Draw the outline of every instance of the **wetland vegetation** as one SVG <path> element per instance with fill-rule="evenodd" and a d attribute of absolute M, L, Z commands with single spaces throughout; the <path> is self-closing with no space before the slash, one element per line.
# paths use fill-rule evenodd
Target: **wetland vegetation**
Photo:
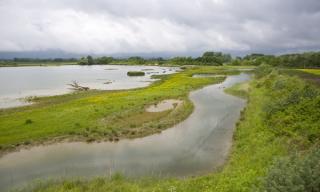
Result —
<path fill-rule="evenodd" d="M 135 179 L 126 177 L 120 174 L 115 174 L 110 177 L 102 177 L 91 179 L 69 179 L 61 181 L 57 180 L 35 184 L 21 191 L 47 191 L 166 191 L 170 190 L 179 191 L 277 191 L 280 187 L 281 191 L 294 191 L 293 189 L 300 191 L 317 191 L 319 187 L 319 151 L 318 147 L 320 130 L 319 103 L 320 93 L 319 88 L 296 76 L 282 74 L 277 70 L 269 70 L 267 66 L 263 66 L 259 75 L 249 83 L 238 84 L 226 90 L 228 93 L 243 97 L 248 98 L 248 105 L 242 113 L 233 137 L 233 143 L 229 158 L 225 165 L 213 173 L 202 176 L 181 179 L 173 178 L 141 178 Z M 177 76 L 188 76 L 200 70 L 206 70 L 210 68 L 202 68 L 197 70 L 193 69 L 168 77 L 168 81 Z M 198 86 L 205 82 L 213 81 L 207 78 L 197 78 Z M 162 82 L 152 86 L 161 86 Z"/>
<path fill-rule="evenodd" d="M 0 143 L 2 151 L 34 143 L 39 143 L 51 140 L 61 140 L 66 138 L 71 139 L 92 141 L 97 140 L 118 140 L 125 137 L 137 137 L 158 132 L 165 128 L 172 126 L 174 122 L 178 122 L 185 118 L 192 112 L 193 106 L 188 99 L 187 96 L 190 91 L 204 86 L 210 84 L 222 81 L 225 78 L 200 78 L 196 79 L 192 78 L 193 74 L 203 72 L 217 74 L 221 73 L 228 74 L 232 74 L 236 71 L 225 71 L 221 68 L 209 67 L 191 68 L 181 73 L 165 76 L 158 76 L 162 79 L 154 83 L 149 87 L 124 91 L 100 91 L 90 90 L 84 93 L 74 93 L 58 96 L 37 98 L 35 104 L 30 106 L 10 109 L 4 109 L 0 111 L 1 130 Z M 149 113 L 144 111 L 145 106 L 164 100 L 165 99 L 180 99 L 184 101 L 182 106 L 175 111 L 166 111 L 159 113 Z"/>
<path fill-rule="evenodd" d="M 239 66 L 182 66 L 183 71 L 173 74 L 156 76 L 159 80 L 152 83 L 149 87 L 126 90 L 89 90 L 85 92 L 77 92 L 63 95 L 31 98 L 34 104 L 30 106 L 0 110 L 0 138 L 1 154 L 4 155 L 10 151 L 35 145 L 64 141 L 81 141 L 92 142 L 109 141 L 114 142 L 127 138 L 136 138 L 158 133 L 184 120 L 191 114 L 195 107 L 188 96 L 191 91 L 213 84 L 222 82 L 230 75 L 239 74 L 241 68 L 249 68 L 254 69 L 252 81 L 239 83 L 224 90 L 227 93 L 247 100 L 247 107 L 242 111 L 233 134 L 233 143 L 227 160 L 224 165 L 209 173 L 195 177 L 177 178 L 171 177 L 155 178 L 151 177 L 133 178 L 117 173 L 105 177 L 72 179 L 51 180 L 33 184 L 20 191 L 188 191 L 275 191 L 295 191 L 318 191 L 320 184 L 319 178 L 320 170 L 319 166 L 320 110 L 319 70 L 317 57 L 318 53 L 309 53 L 301 55 L 297 54 L 274 57 L 257 54 L 231 61 L 230 65 L 235 64 Z M 149 112 L 145 110 L 149 106 L 155 106 L 165 100 L 177 100 L 182 102 L 178 105 L 170 109 L 157 112 Z M 313 65 L 299 64 L 290 69 L 282 67 L 293 67 L 286 64 L 302 60 L 310 57 Z M 205 57 L 214 57 L 221 56 L 229 62 L 227 55 L 209 54 Z M 315 67 L 312 69 L 295 69 L 300 67 Z M 186 63 L 176 59 L 181 65 Z M 140 58 L 134 58 L 135 63 Z"/>
<path fill-rule="evenodd" d="M 0 192 L 320 192 L 320 0 L 263 0 L 259 1 L 247 0 L 135 0 L 55 0 L 0 0 L 0 101 Z"/>

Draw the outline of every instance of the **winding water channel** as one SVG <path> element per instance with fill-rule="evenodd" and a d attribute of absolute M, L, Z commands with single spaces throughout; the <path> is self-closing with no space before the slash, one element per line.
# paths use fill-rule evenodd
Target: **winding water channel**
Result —
<path fill-rule="evenodd" d="M 232 137 L 235 124 L 239 117 L 241 110 L 245 107 L 246 101 L 239 98 L 225 94 L 223 88 L 229 87 L 236 83 L 242 82 L 249 79 L 249 75 L 242 73 L 243 74 L 232 76 L 228 76 L 223 83 L 212 85 L 190 93 L 190 98 L 195 106 L 195 110 L 187 119 L 173 127 L 158 134 L 136 139 L 124 140 L 115 143 L 111 142 L 93 143 L 89 144 L 81 142 L 65 143 L 34 147 L 16 152 L 10 153 L 0 158 L 0 181 L 1 191 L 6 190 L 11 187 L 28 183 L 35 179 L 40 179 L 74 177 L 107 176 L 116 172 L 120 172 L 128 176 L 178 176 L 180 177 L 201 174 L 209 172 L 222 165 L 227 157 L 232 143 Z"/>

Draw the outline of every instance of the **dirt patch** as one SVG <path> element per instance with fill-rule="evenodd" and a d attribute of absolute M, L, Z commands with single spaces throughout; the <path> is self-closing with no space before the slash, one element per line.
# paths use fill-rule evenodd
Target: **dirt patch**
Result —
<path fill-rule="evenodd" d="M 149 112 L 160 112 L 173 109 L 181 105 L 183 102 L 182 100 L 170 99 L 166 100 L 164 100 L 157 104 L 152 105 L 146 108 L 146 111 Z"/>

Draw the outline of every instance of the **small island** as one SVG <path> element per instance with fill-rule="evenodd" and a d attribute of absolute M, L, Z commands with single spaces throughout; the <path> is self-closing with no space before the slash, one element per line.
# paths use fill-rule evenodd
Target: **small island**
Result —
<path fill-rule="evenodd" d="M 141 71 L 128 71 L 127 74 L 129 76 L 144 76 L 145 74 L 145 72 Z"/>

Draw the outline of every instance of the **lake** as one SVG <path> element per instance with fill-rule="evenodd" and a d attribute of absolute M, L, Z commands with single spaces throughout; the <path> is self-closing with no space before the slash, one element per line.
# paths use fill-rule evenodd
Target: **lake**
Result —
<path fill-rule="evenodd" d="M 0 108 L 16 107 L 17 106 L 28 105 L 29 103 L 25 102 L 23 98 L 30 96 L 45 96 L 62 94 L 71 92 L 69 84 L 74 81 L 78 82 L 81 86 L 85 86 L 91 89 L 112 90 L 129 89 L 148 86 L 152 82 L 156 80 L 151 78 L 152 75 L 167 74 L 175 73 L 178 68 L 151 66 L 98 65 L 89 66 L 69 65 L 65 65 L 63 66 L 45 66 L 15 67 L 0 67 Z M 127 76 L 127 71 L 144 71 L 146 75 L 145 76 L 131 77 Z"/>
<path fill-rule="evenodd" d="M 225 81 L 219 84 L 211 85 L 196 91 L 190 92 L 190 98 L 195 106 L 193 113 L 185 120 L 171 128 L 160 133 L 142 138 L 132 139 L 125 139 L 118 142 L 109 142 L 91 143 L 79 142 L 61 143 L 49 145 L 32 147 L 32 148 L 10 153 L 0 158 L 0 185 L 3 191 L 14 186 L 20 186 L 36 179 L 51 179 L 74 177 L 109 176 L 116 172 L 120 172 L 129 177 L 150 176 L 160 177 L 173 176 L 182 177 L 201 174 L 208 173 L 222 165 L 227 158 L 232 142 L 233 131 L 240 115 L 240 111 L 245 107 L 246 101 L 224 93 L 223 89 L 231 86 L 237 83 L 249 80 L 249 75 L 243 73 L 239 75 L 228 76 Z"/>

